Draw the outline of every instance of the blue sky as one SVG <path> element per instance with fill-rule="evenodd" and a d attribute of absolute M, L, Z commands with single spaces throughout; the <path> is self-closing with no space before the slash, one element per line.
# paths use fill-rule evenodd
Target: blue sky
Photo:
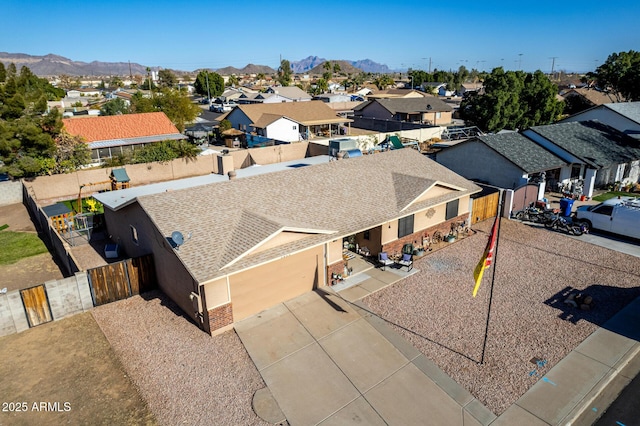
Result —
<path fill-rule="evenodd" d="M 370 59 L 394 69 L 429 69 L 429 57 L 432 69 L 456 69 L 461 65 L 488 71 L 497 66 L 514 69 L 550 71 L 555 56 L 555 70 L 576 71 L 591 71 L 613 52 L 640 50 L 640 34 L 637 21 L 640 14 L 640 2 L 623 0 L 605 2 L 509 1 L 459 2 L 391 1 L 247 1 L 121 1 L 4 0 L 1 6 L 0 51 L 35 55 L 56 54 L 78 61 L 130 62 L 189 71 L 200 68 L 243 67 L 249 63 L 278 67 L 280 57 L 294 62 L 311 55 L 331 59 Z"/>

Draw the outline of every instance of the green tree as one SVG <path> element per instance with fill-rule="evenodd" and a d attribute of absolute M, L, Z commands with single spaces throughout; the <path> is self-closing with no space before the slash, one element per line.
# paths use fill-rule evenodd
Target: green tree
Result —
<path fill-rule="evenodd" d="M 230 121 L 226 119 L 225 119 L 221 121 L 218 126 L 220 132 L 223 132 L 230 129 L 232 126 Z"/>
<path fill-rule="evenodd" d="M 15 63 L 11 62 L 8 66 L 7 71 L 7 79 L 15 78 L 17 75 L 17 69 Z"/>
<path fill-rule="evenodd" d="M 54 169 L 50 172 L 57 173 L 65 173 L 77 170 L 80 167 L 91 162 L 91 151 L 81 137 L 69 135 L 66 131 L 62 131 L 55 139 L 56 149 L 54 156 L 55 162 Z"/>
<path fill-rule="evenodd" d="M 134 152 L 133 160 L 137 163 L 162 162 L 167 162 L 177 158 L 185 157 L 188 158 L 194 158 L 200 151 L 197 146 L 187 141 L 182 140 L 180 141 L 164 141 L 147 145 L 141 149 Z"/>
<path fill-rule="evenodd" d="M 115 98 L 105 103 L 100 109 L 100 115 L 108 116 L 126 114 L 130 113 L 130 108 L 126 101 L 120 98 Z"/>
<path fill-rule="evenodd" d="M 341 68 L 339 63 L 335 62 L 333 65 L 333 73 L 336 74 L 340 73 L 341 72 Z"/>
<path fill-rule="evenodd" d="M 587 74 L 588 78 L 594 79 L 599 87 L 612 93 L 616 98 L 618 102 L 627 101 L 640 101 L 640 52 L 630 50 L 627 52 L 612 53 L 603 64 L 596 69 L 595 72 Z"/>
<path fill-rule="evenodd" d="M 483 130 L 491 132 L 495 132 L 505 129 L 522 129 L 537 125 L 549 124 L 556 120 L 562 112 L 563 104 L 556 100 L 557 87 L 539 70 L 532 74 L 519 71 L 505 71 L 500 67 L 493 70 L 484 81 L 485 95 L 474 94 L 462 102 L 460 108 L 461 116 L 468 124 L 477 126 Z"/>
<path fill-rule="evenodd" d="M 332 72 L 333 68 L 331 62 L 326 60 L 323 64 L 323 68 L 325 71 L 323 72 L 323 76 L 322 78 L 327 82 L 331 79 L 333 75 Z"/>
<path fill-rule="evenodd" d="M 160 111 L 164 112 L 171 121 L 180 131 L 184 130 L 186 123 L 193 122 L 201 111 L 197 105 L 193 104 L 185 90 L 181 90 L 169 88 L 163 88 L 152 98 L 144 96 L 142 92 L 137 92 L 132 96 L 131 105 L 131 111 L 135 113 L 139 113 Z"/>
<path fill-rule="evenodd" d="M 173 87 L 177 84 L 177 80 L 178 81 L 176 76 L 171 70 L 163 69 L 158 72 L 159 85 L 162 87 Z"/>
<path fill-rule="evenodd" d="M 385 89 L 389 86 L 396 84 L 395 83 L 394 79 L 390 76 L 386 74 L 382 74 L 377 77 L 373 82 L 379 90 L 383 90 Z"/>
<path fill-rule="evenodd" d="M 7 77 L 7 73 L 4 63 L 0 62 L 0 83 L 4 83 L 5 82 Z"/>
<path fill-rule="evenodd" d="M 213 98 L 220 96 L 224 90 L 224 80 L 222 76 L 214 72 L 203 70 L 198 73 L 194 86 L 196 93 L 203 96 L 209 96 L 209 95 Z"/>
<path fill-rule="evenodd" d="M 226 86 L 229 87 L 234 87 L 239 85 L 239 82 L 237 76 L 233 75 L 230 75 L 227 81 Z"/>
<path fill-rule="evenodd" d="M 291 82 L 292 78 L 291 64 L 287 59 L 282 59 L 279 67 L 277 71 L 277 81 L 283 86 L 289 86 Z"/>
<path fill-rule="evenodd" d="M 315 86 L 313 90 L 313 94 L 316 95 L 321 94 L 327 92 L 328 88 L 328 82 L 324 78 L 320 78 L 316 81 Z"/>

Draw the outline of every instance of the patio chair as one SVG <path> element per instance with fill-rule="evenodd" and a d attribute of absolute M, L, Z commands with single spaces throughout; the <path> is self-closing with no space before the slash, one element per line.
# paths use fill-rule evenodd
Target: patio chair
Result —
<path fill-rule="evenodd" d="M 402 266 L 406 266 L 407 267 L 407 271 L 409 271 L 412 269 L 413 265 L 412 255 L 407 253 L 404 253 L 401 258 L 397 263 Z"/>
<path fill-rule="evenodd" d="M 394 261 L 390 260 L 386 252 L 380 252 L 378 255 L 378 261 L 382 266 L 382 270 L 384 271 L 386 267 L 394 264 Z"/>

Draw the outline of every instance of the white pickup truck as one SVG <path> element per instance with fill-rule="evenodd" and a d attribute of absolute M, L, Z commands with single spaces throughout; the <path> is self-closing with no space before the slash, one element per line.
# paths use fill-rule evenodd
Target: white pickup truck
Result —
<path fill-rule="evenodd" d="M 590 206 L 581 206 L 576 211 L 576 220 L 582 223 L 587 230 L 594 229 L 605 231 L 636 239 L 640 239 L 640 199 L 627 199 L 623 200 L 609 200 L 599 204 Z"/>

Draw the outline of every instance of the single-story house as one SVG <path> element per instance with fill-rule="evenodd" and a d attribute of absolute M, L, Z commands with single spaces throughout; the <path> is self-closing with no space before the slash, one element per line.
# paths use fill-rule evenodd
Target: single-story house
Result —
<path fill-rule="evenodd" d="M 623 102 L 621 103 L 609 103 L 598 105 L 564 119 L 560 122 L 567 122 L 596 120 L 607 125 L 636 139 L 640 139 L 640 102 Z"/>
<path fill-rule="evenodd" d="M 319 287 L 330 285 L 333 274 L 342 274 L 345 269 L 345 242 L 366 246 L 371 254 L 399 252 L 405 243 L 415 243 L 436 230 L 449 232 L 452 223 L 470 219 L 471 195 L 481 190 L 478 186 L 413 150 L 405 149 L 372 155 L 307 165 L 304 160 L 282 171 L 235 178 L 219 182 L 141 196 L 124 203 L 112 205 L 105 199 L 105 221 L 108 232 L 129 257 L 153 254 L 158 285 L 191 318 L 206 332 L 215 333 L 229 329 L 235 323 L 265 309 Z"/>
<path fill-rule="evenodd" d="M 535 126 L 522 132 L 523 135 L 549 150 L 572 166 L 561 169 L 558 179 L 561 182 L 574 181 L 582 181 L 583 193 L 591 198 L 595 187 L 603 187 L 616 182 L 637 183 L 640 176 L 640 142 L 611 127 L 597 121 L 582 121 L 580 122 L 569 122 L 540 126 Z"/>
<path fill-rule="evenodd" d="M 152 112 L 148 113 L 106 116 L 67 118 L 63 119 L 63 128 L 70 134 L 74 136 L 80 136 L 87 144 L 91 151 L 92 162 L 101 163 L 108 159 L 122 154 L 129 153 L 146 145 L 167 140 L 177 140 L 188 139 L 175 126 L 163 112 Z"/>
<path fill-rule="evenodd" d="M 445 125 L 452 122 L 452 116 L 453 108 L 449 105 L 436 97 L 430 96 L 422 96 L 419 98 L 401 98 L 373 99 L 363 103 L 354 108 L 354 117 L 371 118 L 381 120 L 388 120 L 417 123 L 422 123 L 432 125 Z"/>
<path fill-rule="evenodd" d="M 352 121 L 352 120 L 338 116 L 336 112 L 321 101 L 310 101 L 308 102 L 292 102 L 239 105 L 226 115 L 219 117 L 220 120 L 225 119 L 229 120 L 233 128 L 249 133 L 254 132 L 263 137 L 288 142 L 292 142 L 311 139 L 316 136 L 324 136 L 329 137 L 340 133 L 339 129 Z"/>
<path fill-rule="evenodd" d="M 519 133 L 515 132 L 479 136 L 444 149 L 435 155 L 438 162 L 467 178 L 506 188 L 515 188 L 529 181 L 542 181 L 541 192 L 546 188 L 554 191 L 561 187 L 570 188 L 581 186 L 584 195 L 591 197 L 595 187 L 602 187 L 617 181 L 637 183 L 640 173 L 640 142 L 610 127 L 596 121 L 571 122 L 532 127 Z"/>
<path fill-rule="evenodd" d="M 576 88 L 570 89 L 561 93 L 562 96 L 566 101 L 573 97 L 579 98 L 584 105 L 594 106 L 617 102 L 613 94 L 591 87 L 583 87 L 581 88 Z"/>
<path fill-rule="evenodd" d="M 283 87 L 269 87 L 265 92 L 251 93 L 244 93 L 236 98 L 236 102 L 240 104 L 271 103 L 296 102 L 304 102 L 312 100 L 312 96 L 296 86 L 287 86 Z"/>
<path fill-rule="evenodd" d="M 421 98 L 425 96 L 425 94 L 417 90 L 411 89 L 406 89 L 397 88 L 393 89 L 379 90 L 374 93 L 367 94 L 367 99 L 379 99 L 402 98 Z"/>
<path fill-rule="evenodd" d="M 504 188 L 514 189 L 540 177 L 542 173 L 568 166 L 567 162 L 550 151 L 517 132 L 504 132 L 506 133 L 477 136 L 442 150 L 436 154 L 436 162 L 469 179 Z M 540 190 L 544 194 L 544 185 Z"/>

